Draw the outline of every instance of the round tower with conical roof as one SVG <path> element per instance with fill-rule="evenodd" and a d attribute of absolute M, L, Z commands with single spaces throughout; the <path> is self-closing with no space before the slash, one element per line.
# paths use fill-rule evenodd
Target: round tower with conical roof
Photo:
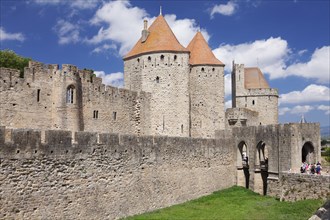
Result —
<path fill-rule="evenodd" d="M 144 27 L 141 38 L 124 58 L 124 78 L 125 88 L 132 90 L 150 92 L 152 96 L 150 102 L 150 122 L 149 133 L 153 135 L 189 136 L 189 93 L 188 89 L 189 73 L 189 51 L 180 44 L 162 15 L 159 15 L 148 29 L 147 22 L 144 22 Z"/>
<path fill-rule="evenodd" d="M 197 32 L 187 48 L 190 52 L 190 59 L 189 61 L 190 65 L 189 84 L 190 98 L 191 136 L 196 137 L 213 138 L 216 130 L 220 130 L 225 129 L 225 114 L 224 91 L 224 64 L 216 58 L 207 43 L 201 32 Z"/>

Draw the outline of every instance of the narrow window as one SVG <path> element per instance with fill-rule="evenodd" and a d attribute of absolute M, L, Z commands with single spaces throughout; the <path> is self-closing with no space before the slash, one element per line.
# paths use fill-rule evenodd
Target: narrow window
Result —
<path fill-rule="evenodd" d="M 156 79 L 156 83 L 159 83 L 159 77 L 157 75 Z"/>
<path fill-rule="evenodd" d="M 41 101 L 40 100 L 40 91 L 42 90 L 38 89 L 37 92 L 37 102 Z"/>
<path fill-rule="evenodd" d="M 183 133 L 183 123 L 181 126 L 181 133 Z"/>
<path fill-rule="evenodd" d="M 151 57 L 149 55 L 148 57 L 148 61 L 150 62 L 151 61 Z"/>
<path fill-rule="evenodd" d="M 138 64 L 140 61 L 139 57 L 137 60 Z"/>
<path fill-rule="evenodd" d="M 74 103 L 74 91 L 75 89 L 73 85 L 71 85 L 67 88 L 66 99 L 67 103 L 72 104 Z"/>
<path fill-rule="evenodd" d="M 212 72 L 216 71 L 215 70 L 215 68 L 212 68 Z"/>
<path fill-rule="evenodd" d="M 93 118 L 96 119 L 98 118 L 98 111 L 96 110 L 94 110 L 93 114 Z"/>
<path fill-rule="evenodd" d="M 201 72 L 204 72 L 206 70 L 203 68 L 201 68 Z"/>
<path fill-rule="evenodd" d="M 252 105 L 255 105 L 255 101 L 253 99 L 252 101 Z"/>
<path fill-rule="evenodd" d="M 163 132 L 165 129 L 165 117 L 163 115 Z"/>
<path fill-rule="evenodd" d="M 160 58 L 162 62 L 164 59 L 164 55 L 161 55 Z"/>
<path fill-rule="evenodd" d="M 117 116 L 117 112 L 113 112 L 113 120 L 116 120 Z"/>
<path fill-rule="evenodd" d="M 177 55 L 174 55 L 174 61 L 178 60 L 177 59 Z"/>

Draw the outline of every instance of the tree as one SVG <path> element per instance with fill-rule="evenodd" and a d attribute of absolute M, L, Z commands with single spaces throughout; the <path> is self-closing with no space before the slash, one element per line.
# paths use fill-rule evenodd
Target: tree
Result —
<path fill-rule="evenodd" d="M 14 51 L 10 50 L 0 50 L 0 67 L 2 67 L 16 69 L 20 70 L 20 77 L 23 78 L 24 76 L 24 68 L 27 67 L 31 58 L 28 58 L 17 55 Z"/>

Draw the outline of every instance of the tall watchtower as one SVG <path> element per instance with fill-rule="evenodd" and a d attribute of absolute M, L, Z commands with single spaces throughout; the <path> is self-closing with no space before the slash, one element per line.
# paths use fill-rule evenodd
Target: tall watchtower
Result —
<path fill-rule="evenodd" d="M 124 58 L 124 76 L 125 88 L 132 90 L 150 92 L 152 95 L 150 102 L 150 130 L 152 135 L 189 136 L 189 94 L 188 90 L 189 70 L 189 51 L 180 44 L 173 33 L 163 16 L 160 14 L 148 29 L 146 20 L 144 23 L 144 27 L 141 38 Z"/>
<path fill-rule="evenodd" d="M 243 64 L 237 64 L 233 63 L 232 78 L 232 98 L 233 108 L 247 108 L 251 110 L 255 111 L 259 113 L 258 120 L 258 125 L 278 124 L 278 93 L 277 89 L 270 88 L 261 70 L 257 67 L 245 68 Z"/>
<path fill-rule="evenodd" d="M 213 138 L 216 130 L 220 130 L 225 128 L 224 83 L 224 64 L 215 57 L 208 45 L 201 32 L 197 32 L 187 48 L 190 52 L 190 69 L 189 80 L 191 123 L 191 136 L 196 137 Z"/>

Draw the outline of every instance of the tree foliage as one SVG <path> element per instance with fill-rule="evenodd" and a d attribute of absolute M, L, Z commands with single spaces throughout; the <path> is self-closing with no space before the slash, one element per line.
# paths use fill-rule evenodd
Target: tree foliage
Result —
<path fill-rule="evenodd" d="M 2 67 L 16 69 L 20 70 L 20 77 L 23 78 L 24 76 L 24 68 L 27 67 L 31 58 L 28 58 L 17 55 L 14 51 L 10 50 L 0 50 L 0 67 Z"/>

